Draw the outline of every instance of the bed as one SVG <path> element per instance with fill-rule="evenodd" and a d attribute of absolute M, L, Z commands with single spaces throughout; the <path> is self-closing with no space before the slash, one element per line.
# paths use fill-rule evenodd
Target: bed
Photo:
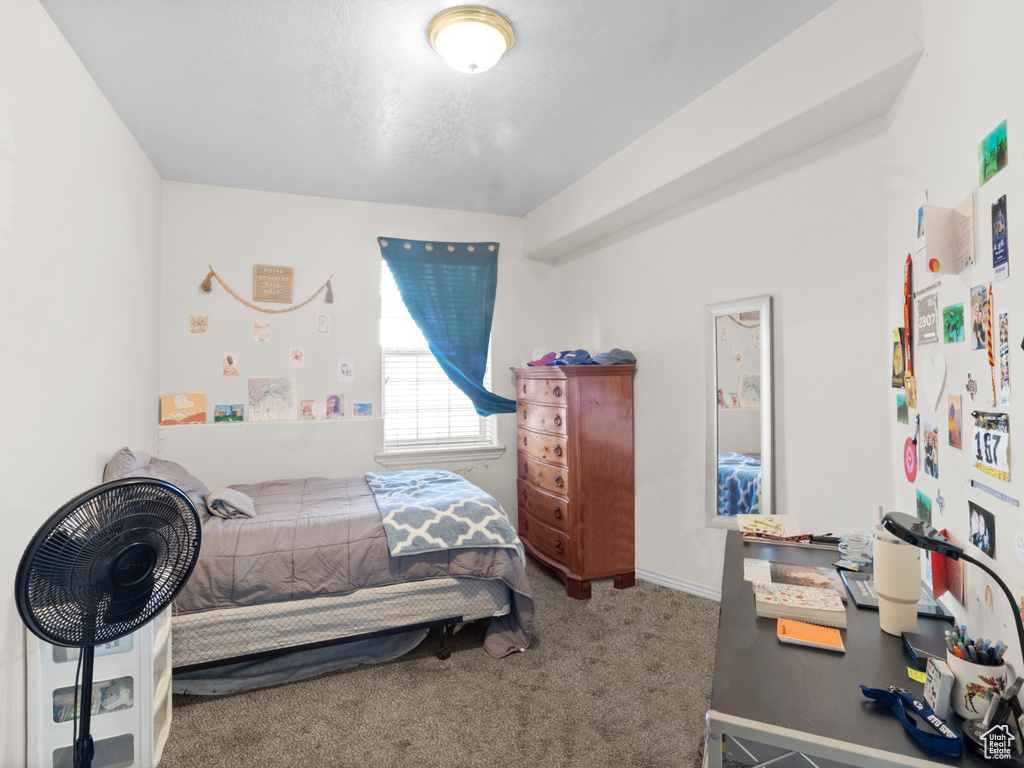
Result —
<path fill-rule="evenodd" d="M 740 453 L 719 453 L 718 458 L 718 514 L 732 516 L 743 514 L 758 514 L 760 507 L 761 462 L 759 453 L 744 454 Z"/>
<path fill-rule="evenodd" d="M 432 626 L 448 627 L 489 618 L 483 646 L 496 659 L 523 650 L 531 643 L 533 602 L 520 543 L 499 505 L 475 522 L 456 517 L 432 518 L 453 489 L 491 498 L 453 473 L 434 471 L 379 473 L 343 479 L 303 478 L 232 486 L 212 491 L 181 465 L 124 448 L 106 466 L 104 482 L 124 477 L 150 477 L 171 483 L 187 494 L 201 514 L 202 542 L 196 569 L 173 605 L 172 638 L 175 692 L 223 693 L 292 680 L 335 669 L 390 659 L 417 647 Z M 252 518 L 211 515 L 206 501 L 239 493 L 251 501 Z M 455 531 L 450 535 L 426 535 L 446 527 Z"/>

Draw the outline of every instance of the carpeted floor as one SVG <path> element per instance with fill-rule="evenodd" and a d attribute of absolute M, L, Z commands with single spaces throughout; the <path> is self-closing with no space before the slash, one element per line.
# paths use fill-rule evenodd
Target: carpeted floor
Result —
<path fill-rule="evenodd" d="M 507 765 L 542 768 L 688 768 L 701 765 L 704 718 L 709 702 L 718 620 L 717 602 L 640 581 L 634 589 L 614 590 L 610 578 L 593 582 L 593 597 L 588 602 L 569 599 L 557 578 L 529 563 L 528 570 L 537 606 L 533 643 L 526 652 L 495 661 L 482 650 L 483 627 L 472 624 L 454 637 L 452 657 L 443 662 L 435 656 L 438 641 L 434 631 L 415 651 L 391 662 L 346 670 L 295 683 L 221 697 L 174 696 L 173 726 L 161 763 L 162 768 L 235 768 L 239 766 L 330 766 L 334 768 L 427 768 Z"/>

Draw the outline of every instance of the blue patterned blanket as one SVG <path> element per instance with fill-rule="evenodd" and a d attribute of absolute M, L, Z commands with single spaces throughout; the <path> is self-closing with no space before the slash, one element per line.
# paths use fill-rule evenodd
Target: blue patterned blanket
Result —
<path fill-rule="evenodd" d="M 719 515 L 760 514 L 759 498 L 761 481 L 761 464 L 759 456 L 754 457 L 736 453 L 724 453 L 718 455 L 718 511 Z"/>
<path fill-rule="evenodd" d="M 391 555 L 396 556 L 450 549 L 489 547 L 512 548 L 525 563 L 524 549 L 506 514 L 497 501 L 455 473 L 439 470 L 413 470 L 381 473 L 367 473 L 365 477 L 374 494 L 382 517 Z"/>

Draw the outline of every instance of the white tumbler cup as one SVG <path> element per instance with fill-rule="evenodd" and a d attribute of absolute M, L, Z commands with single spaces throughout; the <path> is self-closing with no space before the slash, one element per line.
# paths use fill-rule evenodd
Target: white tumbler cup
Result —
<path fill-rule="evenodd" d="M 917 605 L 921 595 L 920 549 L 898 539 L 877 523 L 872 529 L 874 541 L 874 587 L 879 599 L 879 614 L 880 628 L 891 635 L 900 636 L 903 631 L 913 632 L 917 631 Z"/>

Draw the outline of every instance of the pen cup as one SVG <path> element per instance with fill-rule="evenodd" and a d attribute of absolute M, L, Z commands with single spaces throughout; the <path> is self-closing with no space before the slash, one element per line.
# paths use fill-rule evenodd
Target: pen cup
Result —
<path fill-rule="evenodd" d="M 995 665 L 986 665 L 959 658 L 952 652 L 947 650 L 947 662 L 954 677 L 951 693 L 951 706 L 964 719 L 980 718 L 984 716 L 993 695 L 999 695 L 1006 689 L 1007 681 L 1015 679 L 1015 673 L 1012 666 L 1003 661 Z"/>
<path fill-rule="evenodd" d="M 898 636 L 904 631 L 915 632 L 917 628 L 917 604 L 921 596 L 920 549 L 901 541 L 877 524 L 873 526 L 874 587 L 879 599 L 879 612 L 880 628 L 887 633 Z"/>

